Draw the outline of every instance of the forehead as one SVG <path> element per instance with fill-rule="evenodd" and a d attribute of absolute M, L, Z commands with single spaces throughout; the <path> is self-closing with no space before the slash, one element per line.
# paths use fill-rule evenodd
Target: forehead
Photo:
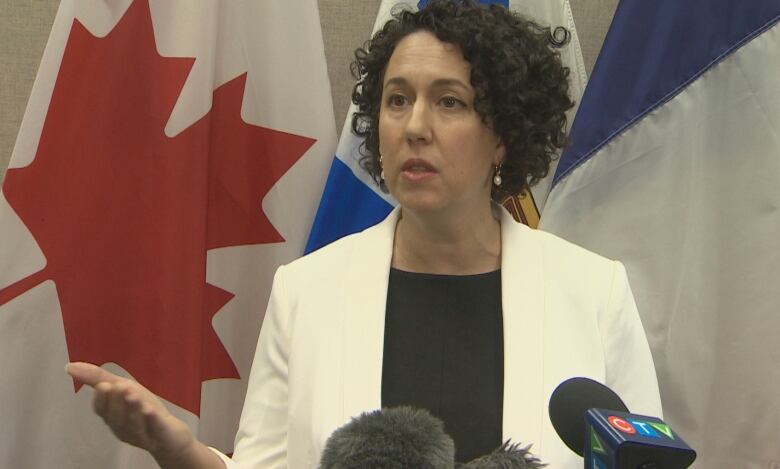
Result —
<path fill-rule="evenodd" d="M 384 83 L 395 77 L 412 77 L 436 79 L 443 78 L 459 79 L 468 85 L 470 81 L 471 66 L 464 58 L 459 48 L 454 44 L 442 42 L 432 33 L 428 31 L 417 31 L 406 36 L 398 43 L 388 63 L 384 79 Z"/>

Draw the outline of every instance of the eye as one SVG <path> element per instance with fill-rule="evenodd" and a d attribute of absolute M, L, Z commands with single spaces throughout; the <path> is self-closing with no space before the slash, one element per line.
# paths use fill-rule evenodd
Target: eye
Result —
<path fill-rule="evenodd" d="M 398 94 L 393 94 L 388 97 L 387 102 L 391 107 L 401 107 L 405 105 L 408 101 L 406 97 L 402 95 Z"/>
<path fill-rule="evenodd" d="M 445 108 L 451 109 L 465 107 L 465 103 L 462 101 L 452 96 L 446 96 L 440 99 L 440 104 Z"/>

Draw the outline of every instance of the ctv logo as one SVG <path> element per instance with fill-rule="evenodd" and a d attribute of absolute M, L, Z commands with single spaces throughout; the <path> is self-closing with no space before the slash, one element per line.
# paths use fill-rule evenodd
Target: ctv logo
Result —
<path fill-rule="evenodd" d="M 608 421 L 612 427 L 624 433 L 631 435 L 638 435 L 655 438 L 662 438 L 661 433 L 673 441 L 675 438 L 669 426 L 661 422 L 653 422 L 645 421 L 634 418 L 626 419 L 616 416 L 609 416 Z"/>

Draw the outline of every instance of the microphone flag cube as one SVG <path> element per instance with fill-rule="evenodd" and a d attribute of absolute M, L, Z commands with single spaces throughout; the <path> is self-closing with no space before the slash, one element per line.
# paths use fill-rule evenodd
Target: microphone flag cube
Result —
<path fill-rule="evenodd" d="M 585 413 L 586 437 L 584 459 L 586 469 L 648 469 L 652 468 L 675 469 L 685 469 L 696 459 L 696 452 L 686 444 L 681 437 L 659 418 L 602 409 L 590 409 Z"/>

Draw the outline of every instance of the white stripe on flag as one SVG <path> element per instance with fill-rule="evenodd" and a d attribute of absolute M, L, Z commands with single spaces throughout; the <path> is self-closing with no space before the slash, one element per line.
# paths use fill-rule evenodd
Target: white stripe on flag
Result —
<path fill-rule="evenodd" d="M 680 93 L 617 136 L 559 182 L 551 192 L 540 227 L 602 254 L 625 262 L 655 360 L 667 422 L 699 453 L 697 468 L 768 467 L 780 464 L 780 457 L 772 436 L 780 426 L 780 367 L 780 350 L 777 346 L 780 262 L 780 141 L 780 26 L 775 24 L 685 86 Z"/>

